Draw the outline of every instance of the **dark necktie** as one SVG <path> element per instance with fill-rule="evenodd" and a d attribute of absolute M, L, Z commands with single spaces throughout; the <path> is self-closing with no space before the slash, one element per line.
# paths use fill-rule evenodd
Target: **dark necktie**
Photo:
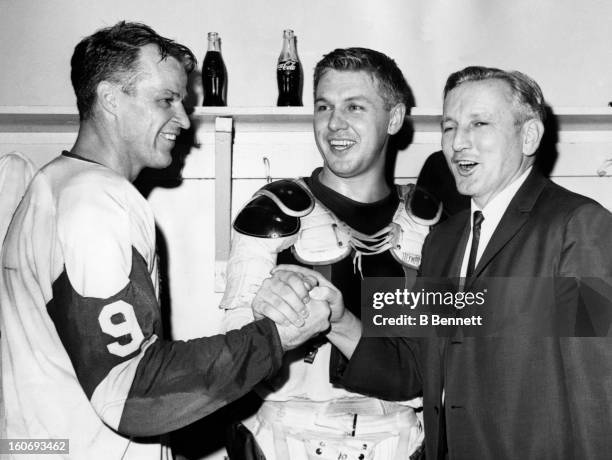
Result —
<path fill-rule="evenodd" d="M 471 277 L 474 272 L 479 241 L 480 237 L 481 225 L 484 219 L 483 215 L 481 211 L 474 211 L 473 216 L 472 239 L 466 274 L 466 277 Z"/>

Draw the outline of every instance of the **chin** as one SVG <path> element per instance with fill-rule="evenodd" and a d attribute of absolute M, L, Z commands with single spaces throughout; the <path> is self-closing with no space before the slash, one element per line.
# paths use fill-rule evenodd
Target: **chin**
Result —
<path fill-rule="evenodd" d="M 335 169 L 330 169 L 333 175 L 334 175 L 340 178 L 344 178 L 344 179 L 352 177 L 355 173 L 351 170 L 342 169 L 338 168 L 333 168 Z"/>
<path fill-rule="evenodd" d="M 470 184 L 462 184 L 458 182 L 456 182 L 456 187 L 458 192 L 463 195 L 472 195 L 473 190 Z"/>
<path fill-rule="evenodd" d="M 151 166 L 157 169 L 162 169 L 168 167 L 172 162 L 172 157 L 170 153 L 166 153 L 168 154 L 162 154 L 158 156 L 155 166 Z"/>
<path fill-rule="evenodd" d="M 472 189 L 468 186 L 466 187 L 457 187 L 457 190 L 460 194 L 465 195 L 471 196 L 475 194 L 474 193 Z"/>
<path fill-rule="evenodd" d="M 355 166 L 348 162 L 337 162 L 331 164 L 329 169 L 336 175 L 343 177 L 352 175 L 356 172 Z"/>

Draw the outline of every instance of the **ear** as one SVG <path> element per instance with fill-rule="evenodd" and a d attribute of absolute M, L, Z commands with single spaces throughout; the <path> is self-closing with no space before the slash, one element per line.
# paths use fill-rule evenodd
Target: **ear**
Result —
<path fill-rule="evenodd" d="M 522 153 L 526 156 L 533 156 L 537 150 L 543 137 L 544 129 L 543 123 L 539 120 L 535 119 L 528 119 L 523 125 L 521 129 L 522 133 Z"/>
<path fill-rule="evenodd" d="M 401 128 L 404 122 L 406 111 L 406 107 L 404 103 L 397 103 L 390 111 L 390 118 L 387 131 L 389 135 L 393 135 L 397 133 Z"/>
<path fill-rule="evenodd" d="M 118 107 L 119 102 L 118 97 L 118 91 L 120 90 L 117 85 L 107 81 L 103 81 L 98 84 L 96 89 L 96 93 L 97 97 L 96 102 L 101 110 L 107 113 L 116 114 Z"/>

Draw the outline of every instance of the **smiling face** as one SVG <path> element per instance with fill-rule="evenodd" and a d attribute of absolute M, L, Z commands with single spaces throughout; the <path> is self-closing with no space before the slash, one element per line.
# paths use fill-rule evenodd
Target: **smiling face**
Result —
<path fill-rule="evenodd" d="M 364 71 L 340 71 L 329 69 L 322 75 L 315 90 L 314 131 L 317 146 L 325 161 L 323 175 L 332 175 L 343 179 L 369 176 L 384 177 L 385 153 L 389 135 L 397 133 L 403 121 L 403 110 L 399 116 L 395 112 L 398 108 L 387 109 L 374 79 L 370 74 Z"/>
<path fill-rule="evenodd" d="M 139 69 L 133 89 L 128 93 L 121 91 L 118 97 L 117 124 L 119 145 L 127 164 L 127 169 L 133 180 L 144 167 L 159 168 L 167 167 L 172 161 L 171 153 L 181 129 L 189 129 L 190 123 L 183 106 L 182 101 L 186 93 L 187 74 L 180 62 L 170 56 L 161 61 L 157 45 L 146 45 L 141 50 L 138 65 Z"/>
<path fill-rule="evenodd" d="M 506 82 L 498 79 L 489 79 L 480 81 L 471 81 L 460 84 L 449 92 L 444 101 L 442 125 L 442 148 L 456 181 L 458 191 L 462 194 L 471 196 L 477 205 L 482 208 L 495 196 L 524 172 L 533 162 L 533 158 L 541 133 L 533 131 L 542 124 L 534 120 L 518 121 L 518 107 L 514 101 L 510 87 Z M 534 134 L 537 138 L 533 146 Z"/>

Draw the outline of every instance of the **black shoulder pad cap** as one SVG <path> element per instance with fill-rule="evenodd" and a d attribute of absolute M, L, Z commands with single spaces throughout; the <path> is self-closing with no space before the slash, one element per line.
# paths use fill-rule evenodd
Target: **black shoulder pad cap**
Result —
<path fill-rule="evenodd" d="M 233 224 L 233 228 L 240 233 L 250 236 L 262 238 L 276 238 L 288 236 L 296 234 L 300 228 L 300 221 L 299 217 L 290 216 L 286 214 L 276 205 L 272 199 L 265 195 L 255 196 L 255 197 L 245 205 L 236 218 Z"/>
<path fill-rule="evenodd" d="M 413 189 L 408 205 L 409 209 L 413 215 L 422 219 L 429 220 L 434 219 L 438 213 L 440 205 L 439 200 L 422 188 L 416 185 Z"/>

